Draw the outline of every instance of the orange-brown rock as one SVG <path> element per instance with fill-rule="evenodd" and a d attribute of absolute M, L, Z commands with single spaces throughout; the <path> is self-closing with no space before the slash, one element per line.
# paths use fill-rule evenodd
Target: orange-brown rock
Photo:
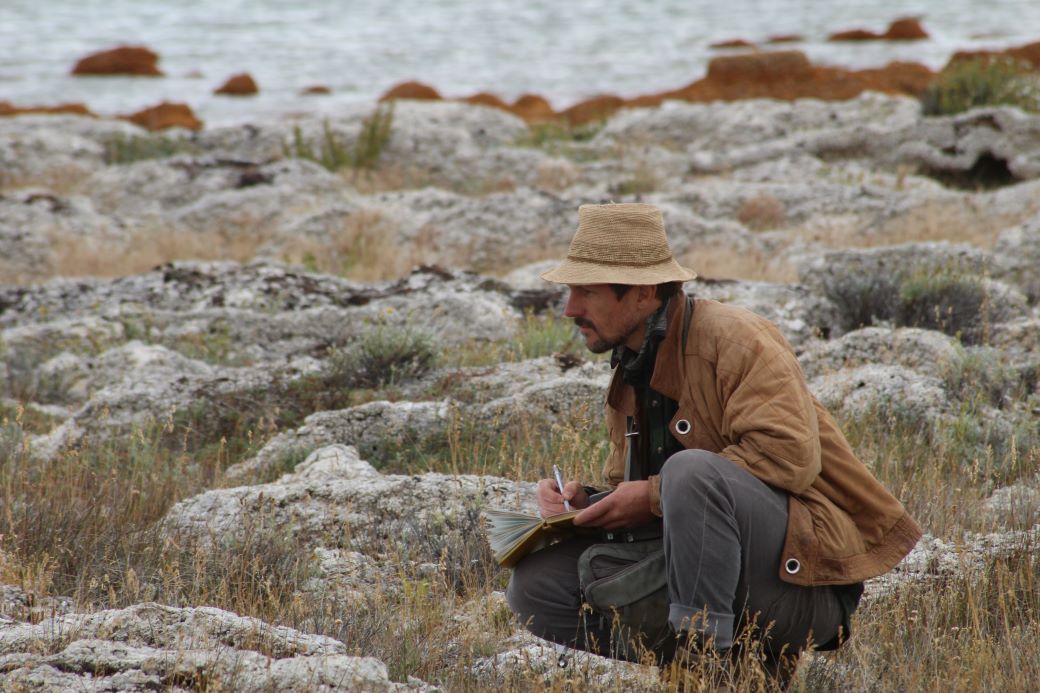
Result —
<path fill-rule="evenodd" d="M 882 68 L 858 71 L 839 68 L 813 65 L 801 51 L 781 51 L 770 53 L 759 53 L 715 58 L 710 63 L 705 78 L 680 89 L 655 95 L 660 98 L 688 100 L 692 101 L 735 100 L 747 98 L 770 98 L 788 100 L 800 98 L 817 98 L 827 100 L 841 100 L 853 98 L 865 90 L 914 95 L 921 95 L 934 74 L 927 67 L 910 63 L 893 63 Z M 637 100 L 631 100 L 628 105 L 634 105 Z"/>
<path fill-rule="evenodd" d="M 755 44 L 747 40 L 740 38 L 725 40 L 709 44 L 709 47 L 715 49 L 742 48 L 753 48 Z"/>
<path fill-rule="evenodd" d="M 163 102 L 155 106 L 124 117 L 122 118 L 150 130 L 159 130 L 176 127 L 197 130 L 202 128 L 203 123 L 197 119 L 191 108 L 185 103 Z"/>
<path fill-rule="evenodd" d="M 770 44 L 789 43 L 804 41 L 804 37 L 796 34 L 782 34 L 769 37 L 766 42 Z"/>
<path fill-rule="evenodd" d="M 916 18 L 908 17 L 894 20 L 882 35 L 869 30 L 857 29 L 833 33 L 828 37 L 828 41 L 856 41 L 889 40 L 898 41 L 927 39 L 929 36 Z"/>
<path fill-rule="evenodd" d="M 429 100 L 441 100 L 442 97 L 438 91 L 431 86 L 415 81 L 408 81 L 396 85 L 382 95 L 379 100 L 384 101 L 396 99 Z"/>
<path fill-rule="evenodd" d="M 667 98 L 677 98 L 668 96 L 669 93 L 664 93 L 660 94 L 652 94 L 639 96 L 626 100 L 625 107 L 636 108 L 658 107 Z"/>
<path fill-rule="evenodd" d="M 314 85 L 306 88 L 300 93 L 303 95 L 324 95 L 331 94 L 331 89 L 324 85 Z"/>
<path fill-rule="evenodd" d="M 561 112 L 562 116 L 573 126 L 604 120 L 626 104 L 625 100 L 615 95 L 600 95 L 580 102 Z"/>
<path fill-rule="evenodd" d="M 148 48 L 141 46 L 122 46 L 90 55 L 78 60 L 72 71 L 72 75 L 113 75 L 117 74 L 147 76 L 159 76 L 163 74 L 157 67 L 159 56 Z"/>
<path fill-rule="evenodd" d="M 901 18 L 892 22 L 886 31 L 881 37 L 886 40 L 918 40 L 930 38 L 928 33 L 924 30 L 919 21 L 915 18 Z"/>
<path fill-rule="evenodd" d="M 214 91 L 215 94 L 234 95 L 252 95 L 258 93 L 259 90 L 255 81 L 248 73 L 240 73 L 232 76 L 220 87 Z"/>
<path fill-rule="evenodd" d="M 828 41 L 836 42 L 845 41 L 869 41 L 881 39 L 881 35 L 869 30 L 859 29 L 852 29 L 833 33 L 828 36 Z"/>
<path fill-rule="evenodd" d="M 1003 51 L 989 51 L 985 50 L 975 51 L 959 51 L 953 54 L 946 66 L 946 69 L 956 63 L 971 60 L 991 61 L 998 59 L 1008 59 L 1013 60 L 1036 69 L 1040 69 L 1040 41 L 1022 46 L 1009 48 Z"/>
<path fill-rule="evenodd" d="M 523 94 L 515 101 L 510 108 L 512 112 L 529 123 L 549 122 L 557 119 L 557 115 L 550 104 L 544 97 L 534 94 Z"/>
<path fill-rule="evenodd" d="M 5 101 L 0 101 L 0 116 L 11 116 L 25 114 L 71 114 L 88 116 L 93 117 L 98 117 L 89 110 L 85 104 L 81 103 L 70 103 L 60 104 L 53 106 L 39 106 L 17 107 L 10 103 Z"/>
<path fill-rule="evenodd" d="M 509 111 L 510 107 L 506 102 L 496 95 L 489 92 L 480 92 L 463 99 L 464 102 L 475 105 L 481 105 L 496 108 L 503 110 Z"/>

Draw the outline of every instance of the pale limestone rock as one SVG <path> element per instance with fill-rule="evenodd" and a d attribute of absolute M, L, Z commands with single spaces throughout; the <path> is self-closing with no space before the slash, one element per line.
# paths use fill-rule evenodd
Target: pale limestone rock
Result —
<path fill-rule="evenodd" d="M 123 609 L 57 616 L 33 625 L 0 625 L 0 652 L 8 684 L 54 689 L 67 686 L 82 690 L 139 690 L 143 688 L 193 686 L 205 680 L 235 690 L 340 691 L 367 690 L 384 691 L 429 689 L 424 683 L 396 684 L 390 681 L 384 664 L 372 658 L 347 656 L 345 644 L 331 638 L 304 633 L 210 607 L 178 608 L 146 603 Z M 266 655 L 254 650 L 262 643 Z"/>
<path fill-rule="evenodd" d="M 957 362 L 960 356 L 956 339 L 935 331 L 915 328 L 897 328 L 869 327 L 846 333 L 836 340 L 812 342 L 798 357 L 808 379 L 850 368 L 855 368 L 871 364 L 901 366 L 933 378 L 941 379 L 950 367 Z"/>
<path fill-rule="evenodd" d="M 948 409 L 948 400 L 940 380 L 897 365 L 875 365 L 871 364 L 819 376 L 809 381 L 810 389 L 830 412 L 857 417 L 874 414 L 897 416 L 907 421 L 930 422 L 939 418 Z"/>
<path fill-rule="evenodd" d="M 228 541 L 261 517 L 267 525 L 288 532 L 299 544 L 319 547 L 329 534 L 340 535 L 349 529 L 353 537 L 363 536 L 375 543 L 403 541 L 420 531 L 439 532 L 438 527 L 468 522 L 467 516 L 484 506 L 533 508 L 533 484 L 494 477 L 465 474 L 380 475 L 371 465 L 359 458 L 355 447 L 332 445 L 315 451 L 293 471 L 268 484 L 209 491 L 179 503 L 170 510 L 163 522 L 164 530 L 171 533 L 187 533 L 203 540 Z"/>

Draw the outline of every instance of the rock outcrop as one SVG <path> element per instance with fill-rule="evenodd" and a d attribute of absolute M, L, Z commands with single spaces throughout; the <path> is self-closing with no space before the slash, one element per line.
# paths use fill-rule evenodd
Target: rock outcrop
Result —
<path fill-rule="evenodd" d="M 307 634 L 210 607 L 178 608 L 145 602 L 131 607 L 90 613 L 71 613 L 47 618 L 35 624 L 0 623 L 0 649 L 6 686 L 37 690 L 75 689 L 91 691 L 177 689 L 211 686 L 237 690 L 334 691 L 386 691 L 429 690 L 423 683 L 395 684 L 389 679 L 385 664 L 372 658 L 348 656 L 345 644 L 328 637 Z"/>
<path fill-rule="evenodd" d="M 202 128 L 203 124 L 195 115 L 190 106 L 184 103 L 163 102 L 155 106 L 136 112 L 125 117 L 129 121 L 148 130 L 154 131 L 172 128 L 182 128 L 190 130 L 198 130 Z"/>
<path fill-rule="evenodd" d="M 253 95 L 259 93 L 259 89 L 255 81 L 251 75 L 247 73 L 238 73 L 230 77 L 219 87 L 214 92 L 214 94 L 240 96 Z"/>
<path fill-rule="evenodd" d="M 157 65 L 159 58 L 158 54 L 144 46 L 121 46 L 116 48 L 92 54 L 80 59 L 72 69 L 72 75 L 123 75 L 146 76 L 161 76 L 162 74 Z"/>

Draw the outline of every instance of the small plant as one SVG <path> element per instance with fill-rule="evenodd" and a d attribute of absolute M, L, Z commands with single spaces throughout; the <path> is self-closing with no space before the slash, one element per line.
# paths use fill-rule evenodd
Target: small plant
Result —
<path fill-rule="evenodd" d="M 330 385 L 350 388 L 375 388 L 396 384 L 418 377 L 432 368 L 438 358 L 438 350 L 432 338 L 427 334 L 406 326 L 393 326 L 380 322 L 345 347 L 333 350 L 330 357 L 328 381 Z"/>
<path fill-rule="evenodd" d="M 949 270 L 918 272 L 907 278 L 900 287 L 898 308 L 896 318 L 898 324 L 937 330 L 959 338 L 966 343 L 973 344 L 980 342 L 989 319 L 989 303 L 986 288 L 980 277 Z"/>
<path fill-rule="evenodd" d="M 148 136 L 116 134 L 105 141 L 105 162 L 110 165 L 127 164 L 150 159 L 165 158 L 194 150 L 191 143 L 183 139 L 169 138 L 158 135 L 146 135 Z"/>
<path fill-rule="evenodd" d="M 837 306 L 843 330 L 848 331 L 890 320 L 894 317 L 899 295 L 899 280 L 887 274 L 875 274 L 860 272 L 836 278 L 828 283 L 826 294 Z"/>
<path fill-rule="evenodd" d="M 391 136 L 393 120 L 393 103 L 379 106 L 373 113 L 362 121 L 360 132 L 353 144 L 345 142 L 334 132 L 328 121 L 323 122 L 323 133 L 316 152 L 311 144 L 307 142 L 298 126 L 294 128 L 292 140 L 286 149 L 289 156 L 311 160 L 331 171 L 336 171 L 345 168 L 370 171 L 376 167 Z"/>
<path fill-rule="evenodd" d="M 942 72 L 932 83 L 922 97 L 922 108 L 925 115 L 934 116 L 956 114 L 977 107 L 1003 105 L 1014 106 L 1026 111 L 1040 111 L 1040 78 L 1030 74 L 1017 63 L 1007 60 L 976 60 L 959 61 Z"/>

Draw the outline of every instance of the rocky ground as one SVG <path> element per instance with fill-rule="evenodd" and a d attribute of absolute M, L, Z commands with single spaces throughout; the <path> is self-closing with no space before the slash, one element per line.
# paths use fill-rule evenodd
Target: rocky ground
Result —
<path fill-rule="evenodd" d="M 580 203 L 641 200 L 662 207 L 675 253 L 703 275 L 688 287 L 695 294 L 748 307 L 776 321 L 797 352 L 814 393 L 844 421 L 885 414 L 918 430 L 968 430 L 959 441 L 981 458 L 1031 454 L 1040 444 L 1040 117 L 1004 107 L 925 119 L 916 100 L 868 93 L 850 101 L 679 103 L 620 111 L 602 126 L 575 134 L 538 129 L 501 110 L 458 103 L 397 101 L 389 139 L 374 169 L 329 170 L 306 156 L 330 141 L 356 145 L 371 113 L 155 135 L 128 124 L 67 115 L 0 118 L 0 429 L 0 455 L 43 462 L 130 436 L 158 422 L 187 427 L 200 447 L 251 425 L 256 444 L 215 475 L 213 487 L 175 502 L 153 528 L 158 538 L 218 548 L 268 533 L 287 538 L 316 561 L 296 597 L 360 605 L 375 586 L 389 593 L 408 592 L 406 574 L 464 575 L 477 562 L 489 571 L 476 518 L 489 505 L 530 508 L 535 469 L 421 468 L 416 456 L 443 454 L 464 427 L 506 440 L 518 426 L 547 432 L 580 419 L 596 427 L 610 368 L 575 349 L 526 349 L 532 320 L 559 310 L 562 293 L 537 279 L 538 270 L 567 247 Z M 165 605 L 147 601 L 111 610 L 17 585 L 5 587 L 0 624 L 0 674 L 22 689 L 143 690 L 157 687 L 304 690 L 428 689 L 432 683 L 391 674 L 359 644 L 322 635 L 314 622 L 287 627 L 200 604 Z M 868 585 L 868 599 L 878 599 L 902 583 L 938 579 L 1008 545 L 1036 545 L 1036 531 L 1014 518 L 1036 518 L 1040 504 L 1035 469 L 980 484 L 988 528 L 952 537 L 950 526 L 925 526 L 930 534 L 893 574 Z M 518 667 L 552 668 L 557 654 L 515 632 L 472 663 L 473 676 L 490 685 Z M 419 367 L 422 349 L 384 373 L 357 354 L 370 335 L 419 336 L 435 358 Z M 493 580 L 457 611 L 502 612 L 501 595 Z M 617 669 L 590 658 L 591 674 L 616 683 Z M 387 555 L 397 545 L 411 547 L 406 571 Z M 619 675 L 638 682 L 651 674 L 632 666 Z"/>

